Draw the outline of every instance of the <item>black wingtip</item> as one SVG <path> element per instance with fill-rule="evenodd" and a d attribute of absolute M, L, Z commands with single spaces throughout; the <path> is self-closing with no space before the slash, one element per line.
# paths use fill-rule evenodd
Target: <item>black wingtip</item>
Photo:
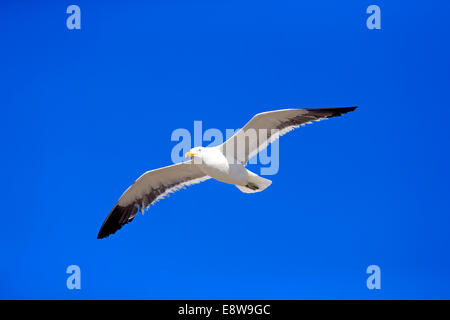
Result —
<path fill-rule="evenodd" d="M 122 226 L 132 221 L 138 210 L 136 206 L 132 205 L 125 207 L 120 206 L 116 205 L 111 211 L 110 213 L 103 223 L 98 234 L 97 239 L 102 239 L 107 237 L 122 228 Z"/>
<path fill-rule="evenodd" d="M 107 234 L 101 229 L 98 234 L 97 237 L 97 239 L 103 239 L 107 237 L 109 235 Z"/>
<path fill-rule="evenodd" d="M 354 111 L 355 110 L 359 107 L 357 106 L 354 106 L 350 107 L 344 107 L 332 108 L 328 109 L 331 111 L 335 111 L 336 113 L 343 114 Z"/>
<path fill-rule="evenodd" d="M 110 235 L 115 233 L 115 231 L 107 230 L 110 228 L 106 227 L 106 228 L 104 227 L 105 223 L 101 228 L 97 236 L 97 239 L 103 239 L 109 236 Z"/>
<path fill-rule="evenodd" d="M 346 113 L 351 112 L 357 109 L 359 107 L 355 106 L 351 106 L 353 107 L 348 107 L 336 108 L 340 110 L 336 110 L 339 112 L 339 115 L 345 114 Z"/>
<path fill-rule="evenodd" d="M 351 112 L 358 108 L 357 106 L 353 106 L 351 107 L 344 107 L 324 108 L 317 108 L 305 109 L 309 112 L 317 116 L 326 118 L 337 117 L 349 112 Z"/>

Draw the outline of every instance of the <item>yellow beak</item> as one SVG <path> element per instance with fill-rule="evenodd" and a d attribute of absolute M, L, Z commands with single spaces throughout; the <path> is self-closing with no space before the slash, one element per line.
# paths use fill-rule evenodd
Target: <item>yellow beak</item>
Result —
<path fill-rule="evenodd" d="M 195 154 L 190 152 L 187 152 L 185 155 L 186 158 L 190 158 L 194 157 Z"/>

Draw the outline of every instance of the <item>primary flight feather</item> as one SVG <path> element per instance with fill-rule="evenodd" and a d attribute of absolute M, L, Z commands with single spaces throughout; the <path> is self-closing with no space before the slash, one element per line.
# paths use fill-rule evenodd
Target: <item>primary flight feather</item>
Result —
<path fill-rule="evenodd" d="M 260 113 L 256 115 L 241 129 L 234 135 L 220 146 L 212 147 L 195 147 L 186 154 L 190 161 L 180 163 L 146 172 L 133 183 L 122 195 L 105 220 L 98 234 L 98 239 L 104 238 L 114 233 L 124 225 L 132 221 L 139 210 L 143 211 L 154 203 L 168 194 L 187 186 L 201 182 L 211 178 L 234 185 L 245 193 L 259 192 L 266 189 L 272 182 L 257 175 L 245 168 L 248 161 L 259 152 L 280 136 L 304 124 L 341 115 L 356 109 L 356 107 L 344 107 L 342 108 L 301 109 L 286 109 Z"/>

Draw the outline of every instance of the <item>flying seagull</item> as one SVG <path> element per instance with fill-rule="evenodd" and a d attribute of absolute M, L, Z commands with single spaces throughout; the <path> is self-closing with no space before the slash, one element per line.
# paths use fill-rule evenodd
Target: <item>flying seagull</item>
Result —
<path fill-rule="evenodd" d="M 253 173 L 245 168 L 248 161 L 250 159 L 282 135 L 302 125 L 328 118 L 339 116 L 348 112 L 354 111 L 357 107 L 345 107 L 341 108 L 295 109 L 278 110 L 256 114 L 249 122 L 234 135 L 221 145 L 213 147 L 195 147 L 185 154 L 191 160 L 146 172 L 133 183 L 122 195 L 103 223 L 98 235 L 98 239 L 104 238 L 114 233 L 124 225 L 132 221 L 139 210 L 143 212 L 149 206 L 169 194 L 190 185 L 202 182 L 211 178 L 234 185 L 244 193 L 260 192 L 267 188 L 272 182 Z"/>

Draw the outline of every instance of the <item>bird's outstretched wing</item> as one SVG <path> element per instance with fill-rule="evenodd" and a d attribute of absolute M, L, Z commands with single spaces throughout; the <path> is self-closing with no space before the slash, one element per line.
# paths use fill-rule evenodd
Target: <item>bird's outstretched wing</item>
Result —
<path fill-rule="evenodd" d="M 105 220 L 98 234 L 98 239 L 104 238 L 114 233 L 124 225 L 132 221 L 139 210 L 143 211 L 153 203 L 163 198 L 170 193 L 171 193 L 190 185 L 202 182 L 210 178 L 201 171 L 189 161 L 149 171 L 145 173 L 134 182 L 123 194 Z"/>
<path fill-rule="evenodd" d="M 288 109 L 266 112 L 257 114 L 241 129 L 234 135 L 220 146 L 222 152 L 226 155 L 228 159 L 234 159 L 243 164 L 245 164 L 253 157 L 280 136 L 302 125 L 316 121 L 342 115 L 343 114 L 354 110 L 358 107 L 343 107 L 341 108 L 328 108 L 306 109 Z"/>

